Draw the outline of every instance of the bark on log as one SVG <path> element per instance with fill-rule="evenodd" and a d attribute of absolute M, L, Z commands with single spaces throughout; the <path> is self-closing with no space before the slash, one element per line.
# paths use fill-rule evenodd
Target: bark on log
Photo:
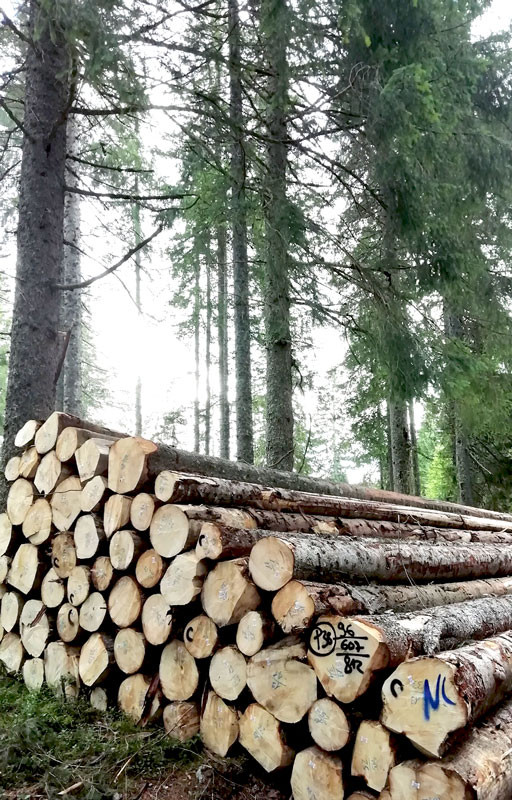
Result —
<path fill-rule="evenodd" d="M 97 554 L 101 544 L 105 541 L 106 538 L 101 519 L 97 515 L 91 514 L 84 514 L 78 518 L 74 531 L 74 540 L 76 551 L 76 555 L 79 560 L 88 560 L 94 558 Z"/>
<path fill-rule="evenodd" d="M 292 763 L 295 754 L 291 748 L 287 746 L 280 724 L 269 712 L 257 703 L 251 703 L 239 719 L 239 742 L 261 766 L 269 773 L 288 766 Z"/>
<path fill-rule="evenodd" d="M 170 703 L 163 709 L 163 723 L 166 731 L 170 737 L 184 743 L 198 734 L 200 727 L 200 721 L 199 708 L 198 703 L 183 701 Z"/>
<path fill-rule="evenodd" d="M 124 673 L 130 675 L 138 672 L 141 670 L 146 654 L 146 649 L 145 640 L 143 634 L 132 628 L 125 628 L 118 631 L 114 641 L 114 658 L 120 670 Z"/>
<path fill-rule="evenodd" d="M 229 706 L 212 691 L 210 691 L 200 720 L 200 734 L 204 745 L 207 749 L 221 757 L 225 757 L 238 738 L 239 732 L 239 717 L 237 711 Z"/>
<path fill-rule="evenodd" d="M 176 639 L 164 647 L 161 656 L 159 670 L 161 687 L 166 699 L 173 701 L 181 701 L 190 699 L 194 694 L 198 686 L 199 680 L 199 674 L 195 660 L 187 650 L 182 642 Z"/>
<path fill-rule="evenodd" d="M 378 721 L 365 721 L 360 724 L 355 739 L 351 765 L 351 773 L 353 777 L 362 777 L 369 788 L 379 792 L 383 790 L 387 782 L 389 773 L 396 763 L 396 745 L 389 731 Z"/>
<path fill-rule="evenodd" d="M 14 440 L 15 447 L 24 447 L 31 444 L 34 440 L 37 431 L 43 423 L 38 420 L 28 420 L 17 433 Z"/>
<path fill-rule="evenodd" d="M 46 648 L 44 652 L 45 675 L 47 684 L 57 693 L 67 698 L 74 698 L 78 697 L 80 689 L 79 662 L 79 648 L 69 646 L 63 642 L 52 642 Z"/>
<path fill-rule="evenodd" d="M 298 643 L 292 637 L 291 644 L 288 638 L 271 647 L 263 649 L 250 659 L 247 665 L 247 684 L 255 700 L 282 722 L 297 723 L 305 716 L 317 698 L 317 683 L 314 671 L 307 665 L 298 660 L 305 658 L 305 648 L 302 643 Z"/>
<path fill-rule="evenodd" d="M 340 758 L 320 750 L 317 746 L 312 746 L 298 753 L 295 758 L 291 778 L 291 784 L 294 800 L 332 800 L 336 798 L 340 800 L 344 797 L 344 787 L 342 773 L 342 763 Z"/>
<path fill-rule="evenodd" d="M 419 614 L 388 614 L 376 616 L 353 617 L 323 616 L 318 619 L 310 635 L 308 658 L 327 694 L 345 703 L 350 703 L 366 691 L 376 673 L 385 668 L 396 667 L 403 661 L 415 656 L 432 654 L 453 647 L 467 639 L 483 639 L 512 629 L 512 596 L 497 598 L 484 598 L 454 605 L 425 609 Z"/>
<path fill-rule="evenodd" d="M 103 594 L 99 592 L 94 592 L 89 595 L 80 608 L 78 619 L 79 628 L 90 633 L 98 631 L 103 624 L 107 613 L 107 601 Z"/>
<path fill-rule="evenodd" d="M 77 476 L 71 476 L 59 483 L 51 497 L 50 503 L 52 508 L 53 523 L 59 531 L 69 531 L 82 510 L 81 499 L 82 491 L 81 482 Z"/>
<path fill-rule="evenodd" d="M 512 574 L 512 545 L 449 544 L 428 544 L 421 542 L 390 542 L 368 539 L 357 541 L 340 540 L 334 537 L 295 533 L 261 538 L 253 547 L 249 560 L 249 570 L 256 585 L 268 591 L 277 591 L 293 577 L 308 580 L 322 579 L 331 582 L 346 579 L 355 580 L 374 579 L 386 582 L 492 577 Z"/>
<path fill-rule="evenodd" d="M 101 556 L 96 559 L 92 567 L 91 574 L 92 583 L 99 592 L 105 592 L 111 585 L 114 576 L 114 572 L 109 556 Z"/>
<path fill-rule="evenodd" d="M 22 525 L 30 507 L 34 501 L 34 493 L 33 484 L 27 480 L 19 477 L 10 487 L 7 497 L 6 511 L 9 519 L 12 525 Z"/>
<path fill-rule="evenodd" d="M 55 447 L 60 434 L 64 429 L 69 427 L 82 429 L 115 439 L 126 435 L 127 434 L 112 431 L 109 429 L 81 419 L 72 415 L 59 412 L 54 412 L 38 429 L 35 435 L 35 446 L 40 454 L 46 453 Z"/>
<path fill-rule="evenodd" d="M 508 632 L 498 636 L 470 644 L 452 651 L 443 652 L 434 657 L 425 657 L 407 661 L 400 665 L 385 683 L 382 692 L 383 702 L 382 721 L 392 731 L 405 734 L 418 749 L 429 757 L 439 758 L 448 750 L 454 739 L 450 734 L 463 728 L 470 729 L 477 719 L 504 700 L 512 691 L 512 633 Z"/>
<path fill-rule="evenodd" d="M 172 611 L 170 606 L 159 592 L 148 597 L 145 602 L 142 611 L 142 627 L 144 635 L 148 642 L 153 645 L 160 645 L 165 644 L 171 634 L 173 620 Z"/>
<path fill-rule="evenodd" d="M 349 722 L 342 708 L 331 699 L 324 697 L 313 703 L 308 713 L 308 725 L 310 734 L 315 744 L 323 750 L 331 752 L 340 750 L 346 746 L 351 736 L 351 730 Z"/>
<path fill-rule="evenodd" d="M 81 506 L 81 510 L 86 513 L 93 512 L 97 512 L 103 506 L 105 492 L 107 491 L 107 482 L 105 478 L 101 476 L 98 476 L 93 478 L 83 486 L 80 499 Z"/>
<path fill-rule="evenodd" d="M 152 681 L 147 677 L 139 673 L 127 677 L 120 685 L 118 695 L 118 706 L 124 713 L 131 717 L 133 721 L 137 723 L 141 722 L 144 716 L 144 723 L 154 720 L 159 714 L 161 710 L 161 692 L 157 689 L 154 697 L 149 698 Z M 151 701 L 148 708 L 148 701 Z"/>
<path fill-rule="evenodd" d="M 109 539 L 113 533 L 120 529 L 128 523 L 130 518 L 130 510 L 132 498 L 124 496 L 119 494 L 115 494 L 110 497 L 105 504 L 103 520 L 105 534 Z"/>
<path fill-rule="evenodd" d="M 275 625 L 272 620 L 263 612 L 255 610 L 251 610 L 244 615 L 238 624 L 236 636 L 236 643 L 239 650 L 245 655 L 250 657 L 259 652 L 265 643 L 273 637 Z"/>
<path fill-rule="evenodd" d="M 247 682 L 247 673 L 246 660 L 236 647 L 231 645 L 220 649 L 215 653 L 211 659 L 209 667 L 209 678 L 211 686 L 218 696 L 225 700 L 232 701 L 236 700 L 244 689 Z"/>
<path fill-rule="evenodd" d="M 22 525 L 22 531 L 24 536 L 33 544 L 38 546 L 45 543 L 50 537 L 52 529 L 52 511 L 49 501 L 40 497 L 29 508 Z"/>
<path fill-rule="evenodd" d="M 200 594 L 207 571 L 206 563 L 198 558 L 194 551 L 188 551 L 177 556 L 171 562 L 160 583 L 160 591 L 167 602 L 172 606 L 181 606 L 189 604 Z"/>
<path fill-rule="evenodd" d="M 409 514 L 402 514 L 399 521 L 404 522 L 418 509 L 438 511 L 443 519 L 445 514 L 474 516 L 512 523 L 511 514 L 470 507 L 454 503 L 404 495 L 374 488 L 343 483 L 337 484 L 293 473 L 287 473 L 238 462 L 234 463 L 177 450 L 168 447 L 169 466 L 163 468 L 161 474 L 156 474 L 155 495 L 164 502 L 179 503 L 200 503 L 224 506 L 233 505 L 275 510 L 281 510 L 285 507 L 298 512 L 381 520 L 390 518 L 362 512 L 368 503 L 375 512 L 374 504 L 391 504 L 409 508 Z M 150 472 L 157 460 L 164 461 L 163 451 L 160 457 L 150 456 Z M 171 462 L 181 458 L 184 463 L 178 467 Z M 443 524 L 442 527 L 465 527 L 458 524 L 453 526 Z M 360 503 L 349 502 L 345 507 L 345 500 L 360 501 Z M 189 474 L 195 467 L 197 474 Z M 349 509 L 351 513 L 345 513 L 343 508 Z M 398 521 L 395 516 L 391 521 Z"/>
<path fill-rule="evenodd" d="M 207 576 L 202 589 L 201 597 L 203 608 L 208 616 L 220 627 L 232 624 L 238 623 L 247 611 L 258 609 L 261 602 L 260 594 L 250 579 L 248 569 L 248 559 L 239 559 L 231 561 L 219 562 Z"/>
<path fill-rule="evenodd" d="M 199 615 L 192 619 L 186 626 L 184 630 L 184 642 L 185 646 L 191 655 L 196 659 L 202 659 L 211 657 L 217 646 L 218 640 L 218 632 L 215 623 L 207 615 Z"/>
<path fill-rule="evenodd" d="M 138 582 L 144 588 L 153 588 L 158 584 L 166 570 L 167 564 L 158 553 L 151 548 L 144 551 L 138 558 L 135 570 L 135 574 Z"/>
<path fill-rule="evenodd" d="M 114 585 L 108 598 L 108 610 L 111 618 L 115 625 L 120 628 L 129 627 L 140 617 L 144 600 L 142 592 L 135 579 L 130 576 L 122 576 Z"/>
<path fill-rule="evenodd" d="M 110 666 L 114 663 L 114 645 L 111 637 L 102 633 L 93 633 L 87 640 L 81 649 L 79 660 L 79 674 L 82 681 L 86 686 L 92 686 L 103 681 L 106 677 L 109 671 Z"/>
<path fill-rule="evenodd" d="M 41 577 L 42 566 L 39 561 L 39 556 L 37 548 L 33 544 L 21 544 L 16 552 L 10 565 L 9 572 L 7 576 L 7 583 L 15 589 L 26 595 L 39 585 Z"/>

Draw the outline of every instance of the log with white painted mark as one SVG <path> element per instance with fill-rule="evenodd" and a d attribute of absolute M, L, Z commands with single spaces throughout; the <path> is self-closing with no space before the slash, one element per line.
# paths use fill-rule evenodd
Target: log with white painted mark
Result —
<path fill-rule="evenodd" d="M 74 530 L 74 542 L 78 559 L 87 561 L 95 557 L 105 542 L 106 538 L 101 518 L 95 514 L 83 514 L 76 522 Z"/>
<path fill-rule="evenodd" d="M 351 727 L 346 715 L 341 706 L 331 699 L 323 697 L 313 703 L 308 713 L 308 725 L 311 736 L 315 744 L 322 749 L 329 752 L 338 751 L 344 748 L 349 742 L 351 735 Z"/>
<path fill-rule="evenodd" d="M 189 700 L 197 690 L 199 682 L 199 674 L 195 660 L 185 647 L 182 641 L 175 639 L 165 646 L 161 654 L 159 669 L 161 687 L 164 695 L 168 700 L 175 701 Z"/>
<path fill-rule="evenodd" d="M 242 618 L 238 624 L 236 636 L 236 643 L 239 650 L 246 656 L 251 657 L 261 650 L 265 643 L 269 643 L 274 636 L 275 628 L 274 622 L 266 613 L 259 610 L 249 610 Z"/>
<path fill-rule="evenodd" d="M 200 732 L 202 740 L 206 748 L 221 757 L 225 757 L 238 738 L 239 734 L 239 715 L 236 709 L 232 708 L 211 690 L 207 697 L 206 703 L 200 719 Z"/>
<path fill-rule="evenodd" d="M 351 774 L 355 777 L 362 777 L 369 788 L 379 792 L 385 787 L 390 770 L 394 767 L 397 760 L 397 744 L 392 734 L 379 721 L 365 720 L 360 725 L 355 735 L 355 740 L 351 764 Z"/>
<path fill-rule="evenodd" d="M 232 561 L 220 562 L 208 574 L 204 583 L 201 595 L 202 604 L 205 611 L 219 627 L 238 623 L 248 611 L 257 609 L 261 603 L 261 597 L 249 574 L 248 565 L 248 559 L 237 559 Z"/>
<path fill-rule="evenodd" d="M 342 799 L 344 795 L 344 785 L 342 773 L 342 763 L 339 757 L 323 751 L 314 746 L 301 751 L 296 755 L 293 765 L 291 780 L 291 784 L 294 800 L 331 800 L 335 798 Z"/>
<path fill-rule="evenodd" d="M 216 624 L 206 615 L 202 614 L 195 617 L 185 626 L 183 639 L 184 644 L 189 653 L 196 659 L 210 658 L 216 649 L 219 637 Z"/>
<path fill-rule="evenodd" d="M 159 592 L 149 596 L 145 601 L 142 609 L 141 620 L 143 632 L 145 637 L 149 643 L 156 646 L 165 644 L 169 638 L 172 629 L 173 621 L 172 609 L 163 596 Z"/>
<path fill-rule="evenodd" d="M 209 669 L 209 680 L 212 688 L 223 700 L 234 701 L 240 696 L 246 685 L 247 681 L 247 667 L 245 658 L 236 647 L 230 645 L 217 650 L 211 659 Z"/>
<path fill-rule="evenodd" d="M 239 722 L 239 742 L 261 766 L 269 773 L 288 766 L 293 762 L 294 754 L 293 750 L 287 745 L 282 728 L 278 720 L 258 703 L 251 703 L 240 717 Z"/>

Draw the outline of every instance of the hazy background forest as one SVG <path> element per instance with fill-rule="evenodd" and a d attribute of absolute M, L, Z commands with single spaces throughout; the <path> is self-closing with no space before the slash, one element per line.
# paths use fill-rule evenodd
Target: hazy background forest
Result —
<path fill-rule="evenodd" d="M 28 100 L 46 110 L 58 106 L 30 67 L 30 48 L 51 49 L 57 82 L 66 88 L 54 125 L 65 127 L 63 251 L 59 272 L 60 327 L 67 350 L 57 389 L 56 407 L 111 426 L 202 452 L 449 500 L 508 508 L 512 507 L 512 126 L 511 11 L 506 0 L 211 0 L 196 3 L 177 0 L 28 1 L 1 5 L 0 177 L 1 181 L 0 396 L 4 414 L 10 343 L 23 335 L 29 348 L 33 326 L 16 312 L 11 341 L 16 264 L 23 266 L 18 219 L 19 196 L 29 196 L 31 175 L 20 167 Z M 6 416 L 22 413 L 12 398 L 27 392 L 19 382 L 22 358 L 12 365 Z M 27 303 L 36 328 L 37 302 Z M 50 250 L 35 257 L 57 260 Z"/>

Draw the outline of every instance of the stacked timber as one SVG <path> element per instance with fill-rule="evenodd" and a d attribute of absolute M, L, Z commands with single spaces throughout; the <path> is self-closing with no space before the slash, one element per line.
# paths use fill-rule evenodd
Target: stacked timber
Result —
<path fill-rule="evenodd" d="M 379 797 L 383 800 L 497 800 L 512 797 L 512 515 L 347 487 L 338 495 L 333 484 L 187 453 L 57 413 L 44 422 L 29 421 L 15 437 L 19 452 L 6 466 L 5 477 L 11 483 L 5 512 L 0 515 L 0 661 L 9 672 L 20 673 L 31 691 L 46 683 L 70 699 L 84 693 L 98 710 L 115 703 L 141 726 L 155 723 L 182 742 L 199 733 L 206 747 L 222 758 L 243 748 L 268 772 L 288 769 L 294 800 L 364 800 Z"/>

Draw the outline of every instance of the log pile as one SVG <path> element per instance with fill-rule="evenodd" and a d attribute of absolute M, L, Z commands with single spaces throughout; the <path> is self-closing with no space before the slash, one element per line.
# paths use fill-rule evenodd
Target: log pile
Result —
<path fill-rule="evenodd" d="M 20 673 L 29 690 L 38 691 L 44 682 L 70 699 L 84 692 L 96 709 L 116 704 L 140 725 L 161 724 L 170 735 L 183 741 L 199 733 L 206 748 L 222 758 L 242 747 L 268 772 L 288 769 L 294 800 L 366 799 L 397 800 L 491 800 L 512 797 L 512 515 L 401 497 L 401 505 L 380 491 L 371 496 L 337 496 L 322 483 L 263 470 L 270 487 L 244 481 L 244 466 L 201 457 L 109 430 L 57 412 L 44 422 L 29 421 L 16 436 L 20 454 L 9 460 L 4 473 L 10 485 L 6 511 L 0 515 L 0 661 L 8 672 Z M 253 478 L 258 468 L 246 468 Z"/>

